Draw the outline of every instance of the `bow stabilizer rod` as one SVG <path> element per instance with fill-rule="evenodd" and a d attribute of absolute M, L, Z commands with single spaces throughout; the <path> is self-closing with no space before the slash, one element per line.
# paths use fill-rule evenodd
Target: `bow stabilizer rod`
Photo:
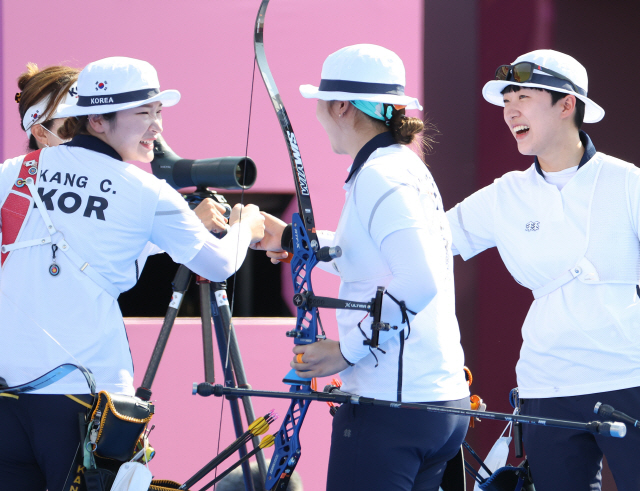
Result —
<path fill-rule="evenodd" d="M 230 388 L 219 385 L 213 385 L 206 383 L 194 384 L 193 393 L 206 397 L 212 395 L 219 397 L 240 397 L 244 395 L 287 399 L 292 398 L 308 401 L 316 401 L 378 406 L 400 409 L 413 409 L 436 413 L 453 414 L 466 417 L 473 417 L 538 425 L 558 428 L 575 429 L 601 435 L 622 438 L 626 435 L 626 427 L 624 423 L 613 421 L 594 421 L 586 423 L 582 422 L 495 412 L 491 412 L 468 409 L 454 408 L 422 403 L 416 403 L 388 401 L 365 397 L 340 391 L 337 387 L 330 385 L 325 387 L 324 392 L 312 392 L 294 395 L 289 392 L 264 391 Z"/>

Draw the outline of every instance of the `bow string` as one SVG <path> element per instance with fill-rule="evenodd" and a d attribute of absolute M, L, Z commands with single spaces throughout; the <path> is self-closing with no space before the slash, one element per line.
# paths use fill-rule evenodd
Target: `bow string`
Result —
<path fill-rule="evenodd" d="M 295 295 L 312 294 L 311 271 L 318 262 L 317 254 L 319 246 L 307 180 L 297 140 L 285 108 L 267 62 L 264 46 L 264 28 L 266 11 L 270 0 L 262 0 L 256 19 L 254 38 L 255 58 L 281 127 L 288 151 L 293 173 L 299 211 L 292 216 L 293 256 L 291 260 L 291 273 Z M 275 448 L 267 474 L 266 488 L 272 490 L 285 490 L 301 454 L 299 435 L 310 401 L 292 398 L 290 405 L 281 427 L 276 436 Z M 324 331 L 320 335 L 318 329 L 319 319 L 317 307 L 305 308 L 298 306 L 295 330 L 287 332 L 287 336 L 292 337 L 295 345 L 312 343 L 320 339 L 324 339 Z M 292 369 L 285 377 L 284 382 L 290 385 L 290 393 L 310 393 L 312 389 L 312 380 L 299 377 Z"/>

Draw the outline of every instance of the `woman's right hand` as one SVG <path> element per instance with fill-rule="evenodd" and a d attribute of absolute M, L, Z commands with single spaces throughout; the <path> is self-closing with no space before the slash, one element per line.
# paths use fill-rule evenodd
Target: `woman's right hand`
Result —
<path fill-rule="evenodd" d="M 287 253 L 282 250 L 281 243 L 282 234 L 287 224 L 276 217 L 264 212 L 261 212 L 264 218 L 265 231 L 263 239 L 251 245 L 250 247 L 255 250 L 272 251 L 267 253 L 267 256 L 273 259 L 275 257 L 280 258 L 287 257 Z"/>
<path fill-rule="evenodd" d="M 223 232 L 227 227 L 227 220 L 224 216 L 226 209 L 222 204 L 216 202 L 210 198 L 206 198 L 198 204 L 194 211 L 203 224 L 210 232 L 217 233 Z"/>
<path fill-rule="evenodd" d="M 243 207 L 241 204 L 236 204 L 233 208 L 229 220 L 229 225 L 232 226 L 236 223 L 240 222 L 246 224 L 249 228 L 251 232 L 251 244 L 256 243 L 261 241 L 265 235 L 265 218 L 256 205 L 249 204 Z"/>

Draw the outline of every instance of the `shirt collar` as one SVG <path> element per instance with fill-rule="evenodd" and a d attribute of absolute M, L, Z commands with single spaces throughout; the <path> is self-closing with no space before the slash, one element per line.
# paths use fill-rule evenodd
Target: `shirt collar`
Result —
<path fill-rule="evenodd" d="M 579 135 L 580 139 L 585 150 L 583 155 L 578 166 L 578 170 L 585 164 L 595 156 L 596 150 L 590 138 L 584 131 L 580 130 Z M 544 176 L 538 160 L 537 155 L 534 159 L 534 163 L 537 173 L 544 178 Z"/>
<path fill-rule="evenodd" d="M 73 147 L 79 147 L 83 148 L 104 154 L 119 161 L 123 161 L 120 155 L 108 144 L 96 137 L 89 135 L 80 134 L 75 136 L 72 140 L 64 144 L 65 145 Z"/>
<path fill-rule="evenodd" d="M 387 131 L 376 136 L 370 140 L 360 149 L 355 158 L 345 183 L 348 183 L 352 177 L 362 166 L 368 159 L 375 150 L 393 145 L 397 143 L 391 133 Z"/>

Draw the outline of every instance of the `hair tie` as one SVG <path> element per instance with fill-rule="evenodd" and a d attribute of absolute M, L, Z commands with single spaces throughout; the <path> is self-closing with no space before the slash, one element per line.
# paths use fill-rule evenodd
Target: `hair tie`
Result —
<path fill-rule="evenodd" d="M 394 106 L 390 104 L 383 104 L 383 115 L 386 126 L 390 126 L 391 119 L 393 115 L 393 112 Z"/>
<path fill-rule="evenodd" d="M 384 104 L 385 111 L 384 113 L 385 117 L 384 121 L 387 126 L 390 126 L 392 117 L 393 119 L 394 112 L 399 112 L 405 109 L 407 107 L 404 105 L 398 105 Z M 407 118 L 406 114 L 402 113 L 400 116 L 402 120 L 402 118 Z"/>
<path fill-rule="evenodd" d="M 15 101 L 16 103 L 20 103 L 21 97 L 21 92 L 17 92 L 15 95 Z"/>
<path fill-rule="evenodd" d="M 407 107 L 403 105 L 397 105 L 358 100 L 354 100 L 349 102 L 358 109 L 373 118 L 383 121 L 388 126 L 390 126 L 390 122 L 393 116 L 394 109 L 396 112 Z"/>

